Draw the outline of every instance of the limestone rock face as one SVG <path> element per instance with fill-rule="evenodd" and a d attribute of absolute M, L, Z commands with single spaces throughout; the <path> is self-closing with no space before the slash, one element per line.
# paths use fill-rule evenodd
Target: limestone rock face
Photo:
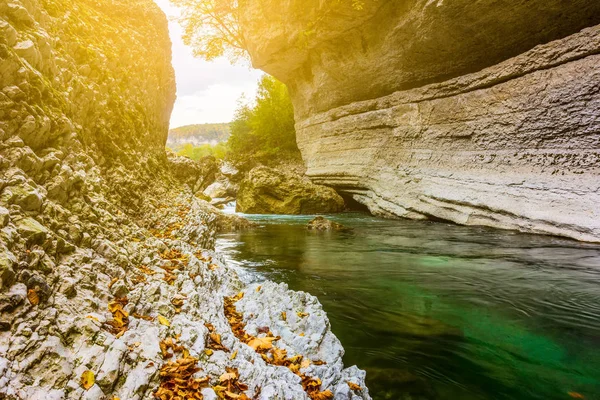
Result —
<path fill-rule="evenodd" d="M 237 211 L 250 214 L 308 214 L 341 212 L 344 208 L 344 200 L 331 188 L 313 183 L 309 180 L 298 175 L 277 170 L 263 166 L 259 166 L 251 170 L 246 178 L 241 182 L 237 197 Z"/>
<path fill-rule="evenodd" d="M 297 140 L 309 175 L 316 183 L 327 184 L 368 206 L 374 214 L 396 217 L 441 219 L 469 225 L 481 225 L 564 236 L 587 241 L 600 241 L 600 91 L 600 3 L 589 0 L 569 2 L 535 0 L 518 4 L 489 1 L 367 1 L 363 10 L 355 10 L 347 4 L 331 10 L 317 4 L 305 17 L 300 16 L 306 2 L 287 0 L 266 21 L 265 2 L 245 2 L 242 23 L 254 65 L 276 76 L 290 87 L 296 113 Z"/>

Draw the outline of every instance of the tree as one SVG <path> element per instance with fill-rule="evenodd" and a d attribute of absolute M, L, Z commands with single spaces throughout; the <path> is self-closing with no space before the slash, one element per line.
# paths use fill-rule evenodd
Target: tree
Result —
<path fill-rule="evenodd" d="M 247 57 L 247 52 L 243 37 L 240 31 L 238 11 L 238 0 L 170 0 L 172 4 L 180 8 L 181 14 L 178 20 L 184 30 L 183 41 L 193 49 L 194 55 L 209 61 L 221 56 L 227 56 L 232 62 Z"/>
<path fill-rule="evenodd" d="M 233 62 L 249 58 L 245 41 L 240 26 L 240 9 L 239 0 L 170 0 L 172 4 L 178 7 L 182 11 L 178 21 L 184 29 L 183 42 L 193 49 L 194 55 L 209 61 L 221 56 L 225 56 Z M 364 6 L 364 0 L 326 0 L 319 11 L 319 15 L 317 19 L 309 22 L 300 36 L 306 38 L 314 34 L 316 25 L 327 15 L 334 12 L 337 7 L 346 4 L 358 11 L 362 10 Z"/>
<path fill-rule="evenodd" d="M 260 81 L 257 95 L 253 105 L 241 103 L 236 112 L 234 119 L 231 124 L 231 135 L 228 142 L 229 152 L 227 157 L 238 163 L 253 163 L 258 162 L 268 164 L 273 164 L 286 159 L 299 158 L 300 154 L 296 142 L 293 107 L 290 99 L 287 87 L 282 83 L 272 77 L 265 75 Z"/>

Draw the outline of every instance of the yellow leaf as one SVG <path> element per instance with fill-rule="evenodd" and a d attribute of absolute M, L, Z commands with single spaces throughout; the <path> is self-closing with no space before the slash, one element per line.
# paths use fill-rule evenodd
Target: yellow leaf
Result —
<path fill-rule="evenodd" d="M 310 359 L 306 358 L 304 358 L 301 363 L 300 367 L 303 368 L 308 368 L 306 367 L 310 366 L 310 362 L 311 363 Z"/>
<path fill-rule="evenodd" d="M 98 318 L 94 316 L 90 315 L 87 315 L 86 318 L 89 319 L 94 320 L 92 321 L 100 322 Z"/>
<path fill-rule="evenodd" d="M 158 320 L 160 324 L 165 326 L 170 327 L 170 323 L 168 319 L 167 319 L 161 315 L 158 315 Z"/>
<path fill-rule="evenodd" d="M 119 279 L 118 277 L 113 277 L 108 286 L 109 291 L 112 287 Z"/>
<path fill-rule="evenodd" d="M 287 315 L 285 311 L 281 313 L 281 316 L 283 321 L 287 321 Z"/>
<path fill-rule="evenodd" d="M 300 318 L 301 318 L 305 317 L 309 315 L 308 313 L 301 312 L 297 312 L 297 316 Z"/>
<path fill-rule="evenodd" d="M 80 380 L 81 385 L 85 390 L 89 390 L 95 383 L 95 376 L 93 372 L 89 370 L 87 370 L 82 373 Z"/>
<path fill-rule="evenodd" d="M 36 289 L 29 289 L 27 293 L 27 297 L 31 305 L 35 306 L 39 304 L 39 297 Z"/>
<path fill-rule="evenodd" d="M 231 354 L 230 359 L 233 360 L 236 358 L 238 352 L 236 351 L 238 350 L 235 351 Z"/>
<path fill-rule="evenodd" d="M 360 391 L 363 389 L 360 386 L 352 382 L 348 381 L 347 382 L 347 383 L 351 390 L 356 391 Z"/>
<path fill-rule="evenodd" d="M 209 349 L 205 349 L 204 351 L 206 355 L 207 354 L 209 356 L 211 356 L 213 354 L 213 350 Z"/>
<path fill-rule="evenodd" d="M 255 351 L 264 350 L 268 350 L 272 348 L 272 342 L 276 340 L 277 340 L 277 338 L 271 337 L 266 337 L 262 338 L 254 338 L 248 342 L 248 345 L 254 349 Z"/>
<path fill-rule="evenodd" d="M 256 292 L 259 292 L 260 291 L 262 286 L 258 286 L 256 289 Z"/>
<path fill-rule="evenodd" d="M 231 380 L 235 380 L 237 377 L 235 373 L 231 372 L 227 372 L 227 373 L 222 374 L 219 379 L 220 382 L 223 383 Z"/>

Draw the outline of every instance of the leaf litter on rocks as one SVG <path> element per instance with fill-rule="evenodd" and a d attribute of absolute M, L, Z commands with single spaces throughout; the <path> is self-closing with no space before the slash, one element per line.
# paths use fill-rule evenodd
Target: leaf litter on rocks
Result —
<path fill-rule="evenodd" d="M 333 393 L 329 390 L 321 391 L 321 387 L 322 381 L 318 378 L 314 378 L 300 372 L 300 369 L 310 365 L 310 360 L 306 359 L 301 355 L 296 355 L 288 359 L 287 350 L 274 347 L 272 343 L 280 339 L 280 337 L 275 337 L 270 330 L 266 327 L 266 336 L 262 337 L 257 337 L 250 335 L 246 332 L 242 314 L 237 311 L 235 304 L 238 301 L 244 296 L 243 291 L 234 296 L 224 298 L 224 312 L 234 334 L 237 338 L 248 345 L 261 355 L 264 361 L 268 364 L 287 367 L 292 372 L 301 378 L 303 388 L 311 400 L 329 400 L 333 399 Z M 316 361 L 312 363 L 319 365 L 325 363 Z"/>

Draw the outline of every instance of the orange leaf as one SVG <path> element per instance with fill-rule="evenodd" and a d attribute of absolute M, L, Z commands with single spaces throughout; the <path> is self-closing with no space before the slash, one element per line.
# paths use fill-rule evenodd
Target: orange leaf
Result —
<path fill-rule="evenodd" d="M 268 350 L 272 348 L 272 342 L 276 340 L 277 340 L 277 338 L 271 337 L 266 337 L 262 338 L 254 338 L 248 342 L 248 345 L 254 349 L 256 351 L 264 350 Z"/>
<path fill-rule="evenodd" d="M 27 293 L 27 297 L 31 305 L 35 306 L 39 304 L 39 297 L 36 289 L 29 289 Z"/>

